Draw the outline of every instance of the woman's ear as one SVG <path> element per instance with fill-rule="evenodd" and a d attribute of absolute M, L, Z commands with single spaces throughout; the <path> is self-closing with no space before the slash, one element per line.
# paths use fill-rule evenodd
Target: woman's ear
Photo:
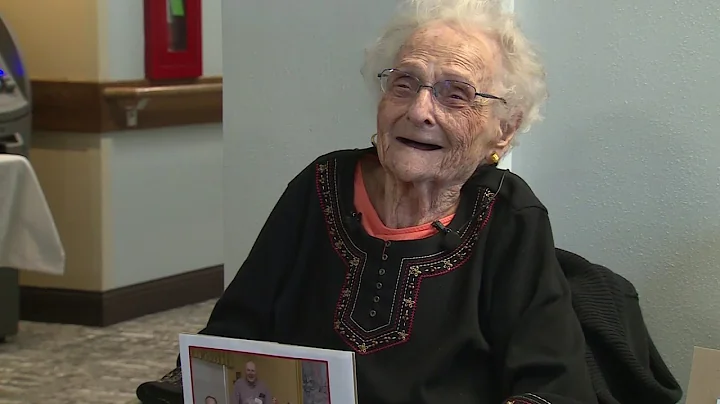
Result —
<path fill-rule="evenodd" d="M 499 127 L 500 133 L 495 146 L 500 150 L 504 152 L 509 148 L 512 143 L 512 141 L 518 130 L 522 122 L 523 115 L 522 112 L 518 112 L 510 117 L 510 119 L 501 121 Z"/>

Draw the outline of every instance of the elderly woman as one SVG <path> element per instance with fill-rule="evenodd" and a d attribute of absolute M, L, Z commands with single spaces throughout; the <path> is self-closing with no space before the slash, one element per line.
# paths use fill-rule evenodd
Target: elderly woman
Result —
<path fill-rule="evenodd" d="M 521 178 L 495 166 L 511 147 L 515 136 L 540 118 L 539 109 L 546 97 L 543 68 L 512 16 L 491 0 L 410 0 L 403 4 L 385 32 L 368 52 L 364 74 L 378 90 L 377 127 L 370 149 L 337 151 L 318 158 L 291 181 L 271 213 L 247 259 L 215 307 L 204 334 L 357 352 L 357 386 L 360 404 L 597 403 L 584 360 L 584 337 L 572 308 L 568 285 L 557 263 L 548 212 Z M 166 384 L 179 380 L 177 370 L 164 379 Z M 140 388 L 139 396 L 151 396 L 153 389 Z"/>

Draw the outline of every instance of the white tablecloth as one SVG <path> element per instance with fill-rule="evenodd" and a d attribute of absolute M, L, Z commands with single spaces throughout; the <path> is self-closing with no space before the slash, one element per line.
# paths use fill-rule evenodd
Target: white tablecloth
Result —
<path fill-rule="evenodd" d="M 6 267 L 62 275 L 65 265 L 65 253 L 51 213 L 32 166 L 25 157 L 14 155 L 0 154 L 0 267 Z"/>

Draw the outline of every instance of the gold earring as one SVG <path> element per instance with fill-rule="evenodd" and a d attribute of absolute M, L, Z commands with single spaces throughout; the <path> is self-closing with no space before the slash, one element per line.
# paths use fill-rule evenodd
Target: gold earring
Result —
<path fill-rule="evenodd" d="M 377 146 L 376 140 L 377 138 L 377 134 L 373 134 L 371 137 L 371 144 L 375 146 Z"/>
<path fill-rule="evenodd" d="M 500 160 L 500 156 L 496 153 L 494 153 L 496 152 L 492 153 L 490 157 L 493 164 L 498 164 L 499 160 Z"/>

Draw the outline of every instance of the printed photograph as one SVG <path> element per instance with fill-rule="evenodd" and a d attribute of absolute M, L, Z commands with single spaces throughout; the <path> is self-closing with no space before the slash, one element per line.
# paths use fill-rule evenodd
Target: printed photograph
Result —
<path fill-rule="evenodd" d="M 189 346 L 193 400 L 194 404 L 330 404 L 328 368 L 327 362 L 321 361 L 262 355 L 250 353 Z"/>

